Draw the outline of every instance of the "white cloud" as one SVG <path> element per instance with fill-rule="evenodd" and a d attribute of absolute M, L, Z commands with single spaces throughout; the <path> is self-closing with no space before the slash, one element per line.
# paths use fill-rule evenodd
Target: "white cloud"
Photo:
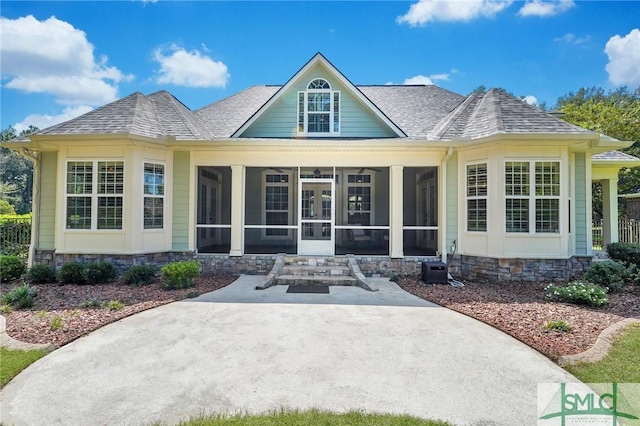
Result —
<path fill-rule="evenodd" d="M 0 36 L 2 40 L 0 50 L 2 77 L 7 80 L 6 87 L 32 93 L 52 94 L 58 102 L 69 105 L 85 104 L 98 105 L 117 99 L 118 82 L 131 80 L 133 76 L 124 74 L 116 68 L 107 66 L 107 56 L 95 58 L 93 45 L 88 41 L 85 33 L 66 22 L 53 17 L 40 21 L 30 15 L 15 19 L 0 18 Z"/>
<path fill-rule="evenodd" d="M 195 87 L 205 88 L 210 87 L 224 88 L 228 82 L 230 77 L 227 66 L 222 62 L 214 60 L 196 50 L 193 50 L 189 52 L 182 48 L 175 46 L 171 46 L 166 54 L 162 49 L 156 49 L 154 53 L 154 58 L 160 65 L 159 76 L 156 81 L 161 84 L 172 84 L 180 86 Z"/>
<path fill-rule="evenodd" d="M 420 75 L 418 75 L 407 79 L 406 78 L 402 85 L 432 85 L 434 84 L 431 78 L 426 76 Z"/>
<path fill-rule="evenodd" d="M 526 17 L 531 16 L 544 17 L 556 15 L 564 12 L 575 6 L 574 0 L 554 0 L 550 1 L 534 0 L 528 0 L 518 12 L 518 15 Z"/>
<path fill-rule="evenodd" d="M 63 113 L 57 115 L 35 114 L 28 115 L 24 120 L 13 125 L 17 133 L 19 133 L 23 130 L 27 129 L 30 125 L 36 126 L 40 129 L 44 129 L 53 125 L 64 122 L 91 111 L 93 108 L 87 105 L 80 105 L 78 106 L 68 107 L 64 109 Z"/>
<path fill-rule="evenodd" d="M 586 35 L 583 37 L 579 37 L 572 33 L 568 33 L 554 39 L 555 42 L 563 43 L 575 45 L 582 45 L 587 43 L 591 41 L 591 35 Z"/>
<path fill-rule="evenodd" d="M 511 5 L 514 0 L 467 0 L 463 1 L 437 0 L 419 0 L 418 2 L 411 5 L 409 10 L 406 14 L 396 18 L 396 22 L 400 24 L 406 23 L 412 26 L 425 25 L 429 22 L 436 21 L 440 21 L 453 22 L 458 21 L 467 22 L 473 19 L 484 17 L 492 17 L 505 9 Z"/>
<path fill-rule="evenodd" d="M 445 73 L 441 73 L 439 74 L 434 74 L 429 76 L 429 78 L 433 81 L 439 81 L 437 80 L 444 81 L 449 81 L 449 74 Z"/>
<path fill-rule="evenodd" d="M 522 98 L 522 100 L 526 103 L 530 105 L 536 106 L 538 105 L 538 101 L 536 97 L 532 95 L 527 95 Z"/>
<path fill-rule="evenodd" d="M 609 79 L 613 84 L 620 85 L 628 85 L 634 87 L 640 86 L 640 30 L 636 28 L 632 30 L 625 36 L 616 35 L 610 38 L 605 47 L 605 51 L 609 59 L 606 69 L 609 75 Z"/>

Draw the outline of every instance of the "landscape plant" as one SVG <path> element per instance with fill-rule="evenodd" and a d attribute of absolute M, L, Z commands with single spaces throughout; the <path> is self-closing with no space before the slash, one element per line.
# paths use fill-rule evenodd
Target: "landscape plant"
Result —
<path fill-rule="evenodd" d="M 570 332 L 574 329 L 567 321 L 560 319 L 558 320 L 547 320 L 543 325 L 543 329 L 546 331 Z"/>
<path fill-rule="evenodd" d="M 12 281 L 17 279 L 21 277 L 25 273 L 27 268 L 25 260 L 19 256 L 15 255 L 0 255 L 0 281 Z"/>
<path fill-rule="evenodd" d="M 15 287 L 6 293 L 2 294 L 2 304 L 11 306 L 17 309 L 24 309 L 31 308 L 34 302 L 33 299 L 36 295 L 36 291 L 34 287 L 32 287 L 25 283 L 25 284 Z"/>
<path fill-rule="evenodd" d="M 152 265 L 137 265 L 133 266 L 126 271 L 123 276 L 123 281 L 127 284 L 132 285 L 137 287 L 147 285 L 152 283 L 156 273 L 156 268 Z"/>
<path fill-rule="evenodd" d="M 55 267 L 52 265 L 39 264 L 35 265 L 28 270 L 26 275 L 27 279 L 34 283 L 52 283 L 57 281 L 57 273 Z"/>
<path fill-rule="evenodd" d="M 611 260 L 618 261 L 624 263 L 628 265 L 635 265 L 640 267 L 640 244 L 626 243 L 617 242 L 615 243 L 611 243 L 606 246 L 606 250 L 608 255 Z"/>
<path fill-rule="evenodd" d="M 82 263 L 73 261 L 74 262 L 70 262 L 64 263 L 60 269 L 58 276 L 61 283 L 66 284 L 86 284 L 85 275 L 85 267 Z"/>
<path fill-rule="evenodd" d="M 618 292 L 624 287 L 630 275 L 627 267 L 623 264 L 616 261 L 609 260 L 605 261 L 593 262 L 582 278 L 586 281 L 609 289 L 609 292 Z"/>
<path fill-rule="evenodd" d="M 96 262 L 90 263 L 84 266 L 84 277 L 85 283 L 90 284 L 99 284 L 107 282 L 112 280 L 117 277 L 117 272 L 115 268 L 111 263 L 103 261 Z"/>
<path fill-rule="evenodd" d="M 566 286 L 560 286 L 552 284 L 548 285 L 545 289 L 547 295 L 551 300 L 576 304 L 585 304 L 591 306 L 601 306 L 608 303 L 607 289 L 594 284 L 582 281 L 572 281 Z"/>
<path fill-rule="evenodd" d="M 164 290 L 180 289 L 192 287 L 194 284 L 194 279 L 199 275 L 200 267 L 200 263 L 194 260 L 187 261 L 181 261 L 171 262 L 161 268 L 161 273 L 163 282 L 162 286 Z"/>

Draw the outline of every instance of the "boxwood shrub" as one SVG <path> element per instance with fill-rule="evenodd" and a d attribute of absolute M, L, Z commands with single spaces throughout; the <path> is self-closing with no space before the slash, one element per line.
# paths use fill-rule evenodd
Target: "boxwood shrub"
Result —
<path fill-rule="evenodd" d="M 38 264 L 30 268 L 27 272 L 27 279 L 34 283 L 52 283 L 57 281 L 57 273 L 55 267 L 52 265 Z"/>
<path fill-rule="evenodd" d="M 27 268 L 25 260 L 20 257 L 16 255 L 0 255 L 0 280 L 5 281 L 11 281 L 19 278 L 25 273 Z"/>
<path fill-rule="evenodd" d="M 165 290 L 179 289 L 191 287 L 194 285 L 193 279 L 199 275 L 200 267 L 199 261 L 192 260 L 188 261 L 171 262 L 161 268 L 161 272 L 163 283 L 162 285 Z"/>
<path fill-rule="evenodd" d="M 624 243 L 617 242 L 615 243 L 611 243 L 606 246 L 606 250 L 608 255 L 611 260 L 618 261 L 628 264 L 632 264 L 640 267 L 640 244 Z"/>

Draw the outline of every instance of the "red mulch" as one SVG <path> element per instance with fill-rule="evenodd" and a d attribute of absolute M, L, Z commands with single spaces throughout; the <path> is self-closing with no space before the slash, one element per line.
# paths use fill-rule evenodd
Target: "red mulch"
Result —
<path fill-rule="evenodd" d="M 216 290 L 226 286 L 238 278 L 234 276 L 200 276 L 194 280 L 195 286 L 187 289 L 173 290 L 163 290 L 159 280 L 147 286 L 135 287 L 116 281 L 107 284 L 91 285 L 83 285 L 33 284 L 37 291 L 33 306 L 30 310 L 16 310 L 3 315 L 6 319 L 6 330 L 8 335 L 18 340 L 31 343 L 48 343 L 60 347 L 107 324 L 139 312 L 185 298 Z M 95 302 L 99 305 L 110 301 L 118 301 L 126 305 L 121 310 L 112 310 L 107 307 L 85 307 L 88 302 Z M 60 317 L 62 326 L 54 330 L 51 325 L 55 317 Z M 2 283 L 0 287 L 2 292 L 9 290 L 12 286 Z"/>
<path fill-rule="evenodd" d="M 507 333 L 556 361 L 558 356 L 579 353 L 589 349 L 595 342 L 601 331 L 616 322 L 631 317 L 640 318 L 640 286 L 628 286 L 622 292 L 609 295 L 609 304 L 598 308 L 550 301 L 546 296 L 544 290 L 545 284 L 533 283 L 465 283 L 464 287 L 459 288 L 441 284 L 425 284 L 415 277 L 405 277 L 399 284 L 403 289 L 417 296 L 480 320 Z M 549 320 L 564 320 L 574 328 L 569 332 L 545 331 L 542 325 Z"/>

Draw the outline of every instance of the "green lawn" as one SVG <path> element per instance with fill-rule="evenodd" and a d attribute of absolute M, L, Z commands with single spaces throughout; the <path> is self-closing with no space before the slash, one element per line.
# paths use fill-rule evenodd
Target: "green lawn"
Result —
<path fill-rule="evenodd" d="M 5 386 L 9 381 L 24 369 L 31 364 L 48 353 L 48 351 L 43 349 L 26 351 L 18 350 L 9 350 L 5 348 L 0 348 L 0 388 Z"/>
<path fill-rule="evenodd" d="M 386 414 L 369 414 L 357 411 L 340 414 L 313 409 L 308 411 L 293 411 L 281 410 L 261 415 L 246 415 L 202 417 L 179 423 L 179 426 L 231 426 L 235 425 L 252 426 L 274 426 L 278 425 L 295 426 L 349 426 L 353 425 L 388 426 L 447 426 L 451 424 L 444 422 L 421 419 L 405 415 L 401 416 Z"/>
<path fill-rule="evenodd" d="M 640 383 L 640 324 L 633 324 L 626 329 L 615 341 L 607 357 L 600 361 L 592 363 L 578 363 L 564 367 L 584 383 Z"/>

